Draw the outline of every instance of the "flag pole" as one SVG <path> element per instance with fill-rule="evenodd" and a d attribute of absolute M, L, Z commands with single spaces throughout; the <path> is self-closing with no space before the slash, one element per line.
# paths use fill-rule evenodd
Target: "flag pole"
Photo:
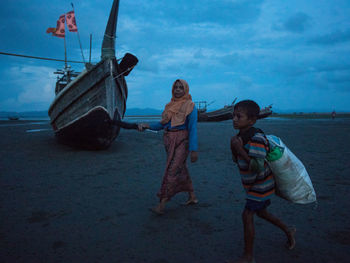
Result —
<path fill-rule="evenodd" d="M 83 52 L 81 43 L 80 39 L 79 30 L 77 30 L 77 34 L 79 43 L 82 56 L 82 57 L 84 64 L 86 63 L 85 60 Z M 75 14 L 74 7 L 73 3 L 71 3 L 74 14 Z M 76 19 L 75 20 L 76 22 Z M 77 23 L 76 24 L 77 26 Z"/>
<path fill-rule="evenodd" d="M 92 34 L 90 34 L 90 47 L 89 60 L 89 64 L 91 64 L 91 56 L 92 42 Z"/>
<path fill-rule="evenodd" d="M 67 69 L 67 58 L 66 43 L 66 39 L 64 35 L 64 43 L 65 57 L 65 69 Z"/>

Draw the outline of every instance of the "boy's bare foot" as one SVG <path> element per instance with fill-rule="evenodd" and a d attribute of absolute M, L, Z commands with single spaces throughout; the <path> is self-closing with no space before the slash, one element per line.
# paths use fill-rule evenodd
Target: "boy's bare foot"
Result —
<path fill-rule="evenodd" d="M 186 207 L 187 205 L 191 205 L 198 204 L 199 200 L 198 202 L 198 199 L 195 199 L 192 198 L 188 199 L 189 200 L 185 203 Z"/>
<path fill-rule="evenodd" d="M 296 243 L 295 238 L 296 228 L 294 226 L 289 228 L 289 233 L 287 234 L 288 240 L 286 244 L 287 249 L 292 250 L 295 246 Z"/>
<path fill-rule="evenodd" d="M 149 210 L 154 213 L 158 215 L 163 215 L 164 213 L 164 211 L 157 206 L 157 207 L 150 208 Z"/>

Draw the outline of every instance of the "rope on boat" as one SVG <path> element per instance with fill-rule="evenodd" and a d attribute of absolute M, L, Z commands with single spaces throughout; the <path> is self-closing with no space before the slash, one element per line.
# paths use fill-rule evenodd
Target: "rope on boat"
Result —
<path fill-rule="evenodd" d="M 56 61 L 63 62 L 78 63 L 87 64 L 81 61 L 76 61 L 68 60 L 66 61 L 61 59 L 49 58 L 40 57 L 24 55 L 20 54 L 9 53 L 3 52 L 0 51 L 0 55 L 16 56 L 19 57 L 30 58 L 44 60 Z M 129 68 L 125 71 L 121 73 L 122 74 L 128 71 L 132 70 L 133 66 L 132 68 Z M 123 59 L 122 58 L 116 59 L 118 62 Z M 114 78 L 116 78 L 120 76 L 120 73 L 117 77 Z"/>
<path fill-rule="evenodd" d="M 118 78 L 125 73 L 132 70 L 135 66 L 134 66 L 127 68 L 127 69 L 116 76 L 112 78 L 114 79 Z"/>
<path fill-rule="evenodd" d="M 117 37 L 113 36 L 107 34 L 105 34 L 103 35 L 111 39 L 115 39 Z"/>
<path fill-rule="evenodd" d="M 13 56 L 29 58 L 45 60 L 56 61 L 65 62 L 65 60 L 52 58 L 48 58 L 32 56 L 17 54 L 12 53 L 0 52 L 0 55 L 4 55 Z M 78 61 L 68 61 L 66 62 L 75 63 L 83 63 L 84 65 L 84 62 Z"/>

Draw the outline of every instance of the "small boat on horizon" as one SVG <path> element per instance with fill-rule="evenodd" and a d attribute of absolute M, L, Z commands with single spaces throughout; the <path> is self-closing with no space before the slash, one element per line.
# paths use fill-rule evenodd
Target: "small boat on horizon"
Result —
<path fill-rule="evenodd" d="M 211 111 L 207 111 L 207 106 L 211 104 L 209 103 L 208 105 L 205 101 L 197 102 L 198 114 L 198 122 L 216 122 L 228 120 L 233 118 L 233 114 L 235 102 L 236 102 L 237 98 L 236 97 L 230 105 L 225 105 L 224 107 L 217 110 Z M 272 114 L 272 105 L 268 105 L 270 106 L 261 109 L 259 114 L 258 119 L 266 118 Z M 201 105 L 205 105 L 202 108 Z"/>
<path fill-rule="evenodd" d="M 215 122 L 227 120 L 232 118 L 233 109 L 236 98 L 232 103 L 231 105 L 225 105 L 224 107 L 217 110 L 211 111 L 207 111 L 206 107 L 203 109 L 199 109 L 198 116 L 198 121 L 201 122 Z"/>
<path fill-rule="evenodd" d="M 8 116 L 8 119 L 12 121 L 15 120 L 19 120 L 19 116 Z"/>

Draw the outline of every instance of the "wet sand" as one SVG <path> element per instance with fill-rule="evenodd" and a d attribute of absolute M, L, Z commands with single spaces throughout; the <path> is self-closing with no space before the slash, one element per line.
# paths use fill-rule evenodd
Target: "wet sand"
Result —
<path fill-rule="evenodd" d="M 197 163 L 188 165 L 200 203 L 195 206 L 185 207 L 181 204 L 187 199 L 186 194 L 179 194 L 168 204 L 165 215 L 160 217 L 152 214 L 148 209 L 158 202 L 156 195 L 160 185 L 165 163 L 165 153 L 162 142 L 162 132 L 157 133 L 122 130 L 119 136 L 110 149 L 103 151 L 85 151 L 58 144 L 47 122 L 0 121 L 0 262 L 147 262 L 158 263 L 187 262 L 224 262 L 240 255 L 243 248 L 243 235 L 241 217 L 245 197 L 236 166 L 232 162 L 229 147 L 229 140 L 233 133 L 231 122 L 198 123 L 199 149 L 199 159 Z M 256 237 L 255 248 L 256 262 L 284 263 L 325 262 L 349 262 L 350 252 L 350 149 L 350 119 L 296 120 L 267 120 L 260 120 L 256 126 L 262 128 L 266 133 L 280 136 L 286 144 L 303 162 L 309 173 L 318 197 L 318 208 L 312 205 L 296 205 L 274 196 L 269 210 L 289 225 L 295 225 L 297 229 L 295 250 L 290 251 L 284 249 L 285 237 L 280 230 L 260 219 L 256 219 Z"/>

